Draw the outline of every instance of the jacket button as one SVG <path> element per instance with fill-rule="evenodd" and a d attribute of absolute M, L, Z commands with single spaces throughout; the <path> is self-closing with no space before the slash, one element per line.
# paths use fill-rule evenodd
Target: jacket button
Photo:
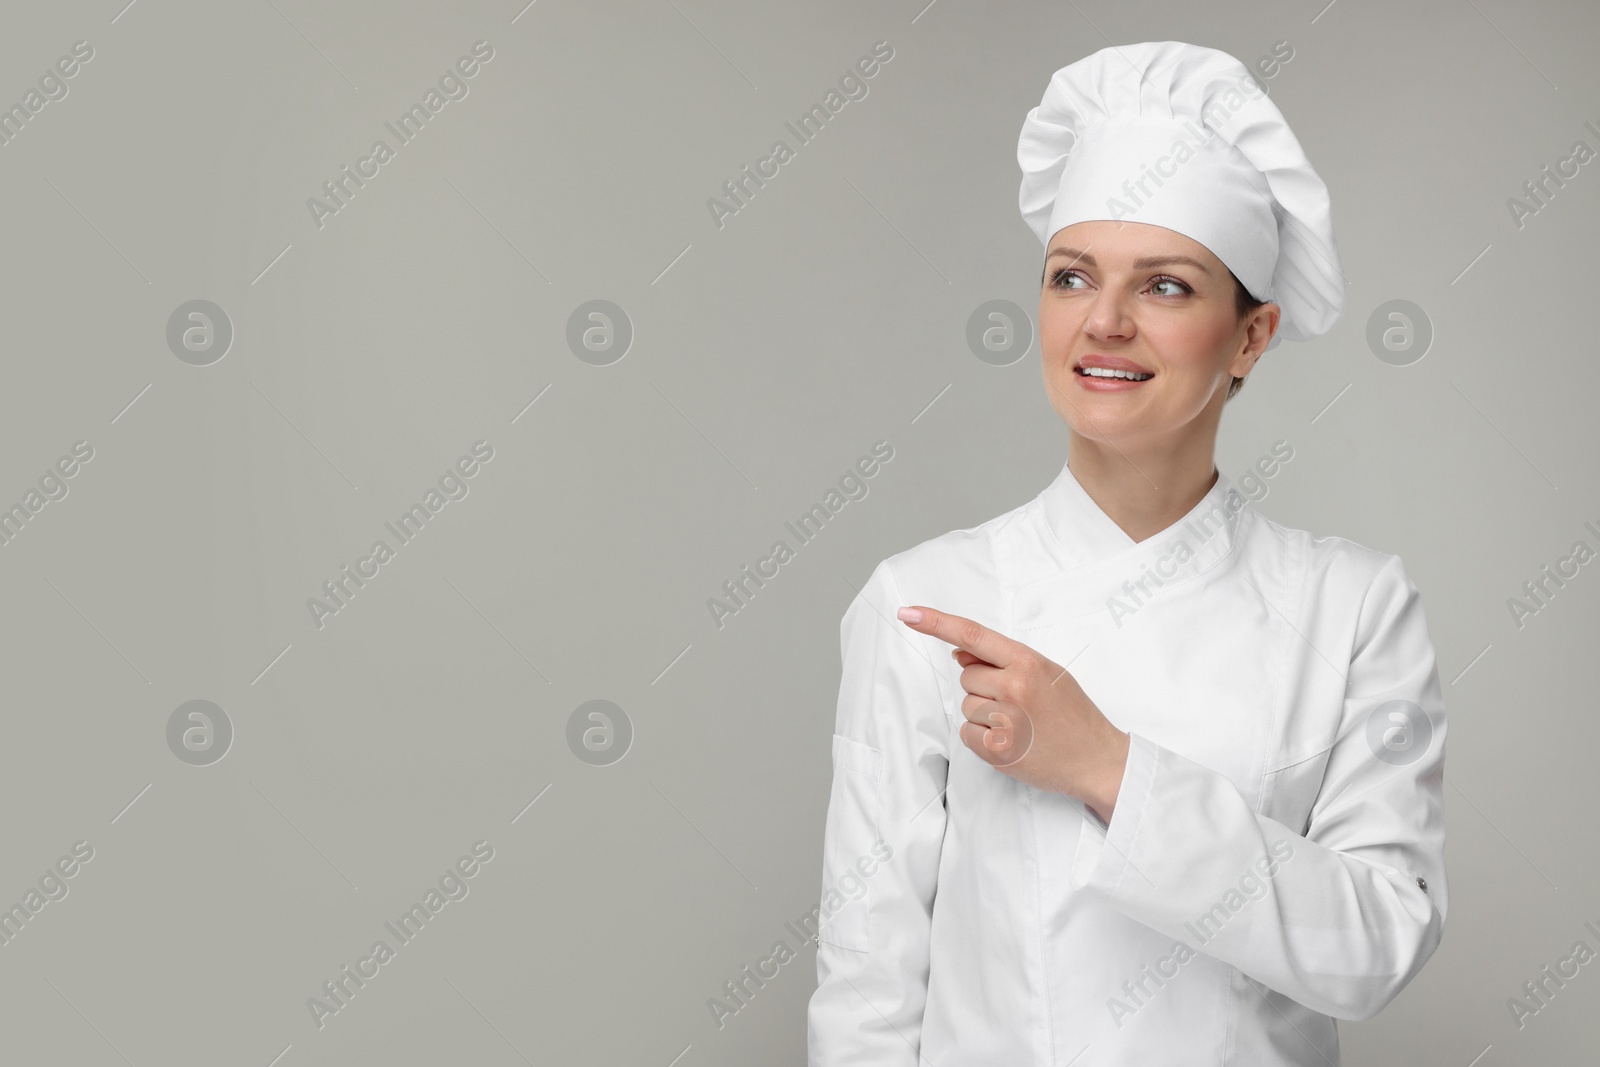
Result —
<path fill-rule="evenodd" d="M 1419 887 L 1425 892 L 1427 892 L 1427 884 L 1424 878 L 1419 876 L 1416 880 Z"/>

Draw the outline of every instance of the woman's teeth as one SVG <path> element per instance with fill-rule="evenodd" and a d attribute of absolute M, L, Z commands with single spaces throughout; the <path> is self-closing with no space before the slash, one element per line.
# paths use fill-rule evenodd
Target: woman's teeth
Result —
<path fill-rule="evenodd" d="M 1096 367 L 1083 367 L 1077 372 L 1083 375 L 1102 378 L 1117 378 L 1138 381 L 1149 380 L 1154 374 L 1133 372 Z"/>

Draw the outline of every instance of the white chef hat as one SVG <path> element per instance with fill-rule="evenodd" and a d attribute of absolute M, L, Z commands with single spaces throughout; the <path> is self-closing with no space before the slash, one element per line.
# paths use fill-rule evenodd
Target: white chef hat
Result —
<path fill-rule="evenodd" d="M 1163 226 L 1200 242 L 1223 262 L 1255 299 L 1279 303 L 1283 314 L 1269 350 L 1282 339 L 1308 340 L 1329 330 L 1343 309 L 1345 284 L 1332 229 L 1329 194 L 1282 115 L 1241 62 L 1223 51 L 1181 42 L 1165 41 L 1106 47 L 1055 72 L 1039 105 L 1027 113 L 1017 146 L 1022 175 L 1019 204 L 1024 219 L 1046 246 L 1058 230 L 1078 221 L 1117 219 Z"/>

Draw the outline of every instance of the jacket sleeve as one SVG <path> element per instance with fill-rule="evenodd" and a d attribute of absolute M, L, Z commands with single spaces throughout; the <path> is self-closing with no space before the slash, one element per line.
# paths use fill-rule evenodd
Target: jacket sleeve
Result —
<path fill-rule="evenodd" d="M 1098 892 L 1123 913 L 1243 972 L 1261 984 L 1323 1014 L 1352 1021 L 1373 1018 L 1420 971 L 1440 942 L 1447 909 L 1442 798 L 1445 720 L 1434 655 L 1419 595 L 1398 558 L 1391 555 L 1377 571 L 1362 605 L 1346 677 L 1341 717 L 1304 834 L 1254 811 L 1228 777 L 1134 734 L 1109 826 L 1088 815 L 1069 877 L 1074 888 Z"/>
<path fill-rule="evenodd" d="M 832 749 L 833 775 L 825 828 L 817 961 L 818 985 L 808 1007 L 808 1067 L 917 1065 L 930 964 L 930 927 L 945 826 L 949 722 L 925 638 L 901 624 L 895 614 L 904 601 L 887 561 L 880 563 L 844 615 L 840 626 L 842 671 Z"/>

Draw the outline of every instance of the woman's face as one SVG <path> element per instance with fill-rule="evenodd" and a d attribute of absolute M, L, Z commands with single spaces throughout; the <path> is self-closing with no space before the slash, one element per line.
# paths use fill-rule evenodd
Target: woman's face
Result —
<path fill-rule="evenodd" d="M 1137 445 L 1176 447 L 1214 437 L 1232 377 L 1248 374 L 1277 326 L 1280 308 L 1270 303 L 1239 320 L 1234 282 L 1227 267 L 1202 244 L 1164 227 L 1132 222 L 1084 221 L 1059 229 L 1047 248 L 1039 311 L 1043 376 L 1052 406 L 1077 434 L 1095 440 Z M 1103 374 L 1132 371 L 1136 380 Z"/>

